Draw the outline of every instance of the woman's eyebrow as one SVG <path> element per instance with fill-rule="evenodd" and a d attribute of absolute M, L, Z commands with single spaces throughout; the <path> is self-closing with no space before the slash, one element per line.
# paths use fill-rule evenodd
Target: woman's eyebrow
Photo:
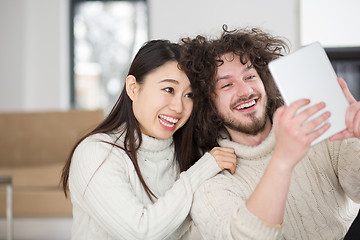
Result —
<path fill-rule="evenodd" d="M 180 82 L 174 79 L 164 79 L 159 82 L 160 83 L 167 82 L 176 84 L 180 84 L 178 83 Z"/>

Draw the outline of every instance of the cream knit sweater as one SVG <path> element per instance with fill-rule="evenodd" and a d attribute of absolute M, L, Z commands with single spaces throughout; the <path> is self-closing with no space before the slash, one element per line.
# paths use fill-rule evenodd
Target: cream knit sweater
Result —
<path fill-rule="evenodd" d="M 96 240 L 111 239 L 122 239 L 126 240 L 137 239 L 188 239 L 191 223 L 189 213 L 193 198 L 193 193 L 201 183 L 218 173 L 220 169 L 211 154 L 207 153 L 194 165 L 187 171 L 180 174 L 177 166 L 173 159 L 174 149 L 172 138 L 164 140 L 159 140 L 143 135 L 143 142 L 138 152 L 138 162 L 144 178 L 148 186 L 158 198 L 154 204 L 150 201 L 143 188 L 135 171 L 132 163 L 126 154 L 121 150 L 101 141 L 114 142 L 116 135 L 97 134 L 87 138 L 77 147 L 72 160 L 69 179 L 69 185 L 73 210 L 73 216 L 72 239 L 92 239 Z"/>
<path fill-rule="evenodd" d="M 237 164 L 236 173 L 232 175 L 225 171 L 204 183 L 195 193 L 191 215 L 200 232 L 205 240 L 216 239 L 230 240 L 235 239 L 252 239 L 256 240 L 275 239 L 304 240 L 304 239 L 321 240 L 342 239 L 357 213 L 359 206 L 349 199 L 360 203 L 360 139 L 349 139 L 344 141 L 334 142 L 325 141 L 316 145 L 309 150 L 307 155 L 295 168 L 292 177 L 283 224 L 282 226 L 272 226 L 262 221 L 246 209 L 245 202 L 253 191 L 262 176 L 273 153 L 275 142 L 273 130 L 267 139 L 260 146 L 252 147 L 240 145 L 227 139 L 223 139 L 219 141 L 220 146 L 234 148 L 237 156 Z"/>

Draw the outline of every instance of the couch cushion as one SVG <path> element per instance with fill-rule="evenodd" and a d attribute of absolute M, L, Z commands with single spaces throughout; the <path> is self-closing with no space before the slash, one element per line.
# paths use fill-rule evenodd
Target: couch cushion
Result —
<path fill-rule="evenodd" d="M 72 208 L 70 199 L 66 199 L 59 183 L 63 164 L 52 164 L 48 166 L 36 166 L 12 168 L 0 168 L 0 176 L 12 176 L 13 194 L 13 213 L 14 217 L 48 217 L 55 216 L 60 217 L 72 215 Z M 5 204 L 0 204 L 0 216 L 5 217 L 5 209 L 6 193 L 4 185 L 0 189 L 0 202 Z"/>
<path fill-rule="evenodd" d="M 54 189 L 58 189 L 59 187 L 61 172 L 65 164 L 59 163 L 55 164 L 43 165 L 38 166 L 20 167 L 15 168 L 13 167 L 0 167 L 0 176 L 11 176 L 12 180 L 13 188 L 16 189 L 26 188 L 27 189 L 38 188 L 47 189 L 45 188 Z"/>
<path fill-rule="evenodd" d="M 63 192 L 59 190 L 53 189 L 47 189 L 46 191 L 33 189 L 29 190 L 23 189 L 14 189 L 13 196 L 13 217 L 72 217 L 72 207 L 71 203 L 70 198 L 66 199 Z M 6 210 L 5 197 L 5 188 L 1 187 L 0 190 L 0 217 L 5 217 Z"/>
<path fill-rule="evenodd" d="M 72 147 L 77 140 L 90 130 L 94 128 L 104 118 L 104 114 L 102 110 L 93 111 L 89 111 L 71 110 L 73 111 L 53 112 L 44 112 L 0 113 L 0 168 L 5 167 L 32 166 L 36 166 L 45 165 L 51 163 L 64 163 L 66 160 Z"/>
<path fill-rule="evenodd" d="M 13 217 L 67 217 L 72 215 L 72 208 L 70 199 L 66 199 L 62 190 L 60 183 L 61 172 L 75 142 L 92 129 L 103 120 L 104 114 L 102 110 L 94 111 L 74 111 L 63 112 L 46 112 L 24 113 L 0 113 L 0 176 L 11 176 L 13 187 Z M 3 184 L 0 188 L 0 216 L 5 216 L 5 208 L 6 192 Z"/>

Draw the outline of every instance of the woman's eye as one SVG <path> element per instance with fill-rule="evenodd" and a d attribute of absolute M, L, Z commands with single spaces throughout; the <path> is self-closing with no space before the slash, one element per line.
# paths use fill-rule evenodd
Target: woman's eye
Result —
<path fill-rule="evenodd" d="M 163 90 L 169 93 L 174 93 L 174 89 L 171 87 L 166 87 L 168 88 L 164 88 Z"/>
<path fill-rule="evenodd" d="M 191 92 L 186 94 L 185 93 L 185 97 L 189 98 L 193 98 L 193 93 Z"/>

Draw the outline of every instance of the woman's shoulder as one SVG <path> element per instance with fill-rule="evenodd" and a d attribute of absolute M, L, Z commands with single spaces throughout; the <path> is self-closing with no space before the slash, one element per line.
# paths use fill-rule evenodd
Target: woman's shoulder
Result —
<path fill-rule="evenodd" d="M 103 141 L 110 142 L 114 142 L 116 139 L 118 135 L 114 133 L 97 133 L 92 135 L 91 135 L 85 138 L 82 142 L 105 142 Z"/>
<path fill-rule="evenodd" d="M 84 139 L 76 148 L 74 152 L 73 159 L 74 160 L 80 161 L 84 159 L 88 162 L 92 160 L 94 161 L 98 161 L 106 159 L 121 158 L 127 158 L 125 151 L 121 147 L 121 143 L 118 137 L 120 135 L 112 134 L 102 133 L 98 133 L 89 136 Z M 121 162 L 120 160 L 116 162 Z"/>
<path fill-rule="evenodd" d="M 87 151 L 92 152 L 96 151 L 100 149 L 105 149 L 109 148 L 114 141 L 113 137 L 110 135 L 102 133 L 98 133 L 89 136 L 82 140 L 78 145 L 75 150 L 75 152 Z"/>

